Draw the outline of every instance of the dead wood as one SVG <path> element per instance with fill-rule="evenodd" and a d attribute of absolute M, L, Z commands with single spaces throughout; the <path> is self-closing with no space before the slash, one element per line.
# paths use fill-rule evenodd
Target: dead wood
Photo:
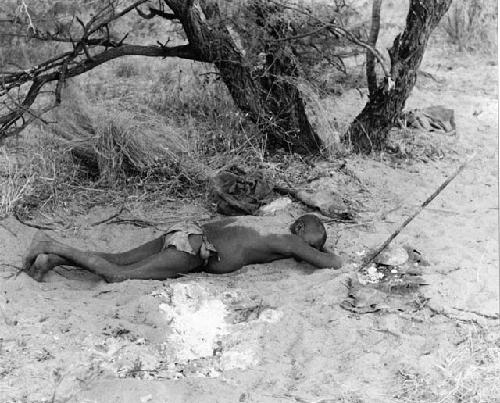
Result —
<path fill-rule="evenodd" d="M 340 212 L 326 211 L 310 201 L 302 195 L 300 191 L 292 188 L 283 187 L 278 185 L 274 185 L 273 190 L 282 195 L 287 195 L 300 202 L 306 206 L 318 211 L 319 211 L 324 215 L 330 218 L 329 222 L 354 222 L 354 215 L 350 212 Z"/>

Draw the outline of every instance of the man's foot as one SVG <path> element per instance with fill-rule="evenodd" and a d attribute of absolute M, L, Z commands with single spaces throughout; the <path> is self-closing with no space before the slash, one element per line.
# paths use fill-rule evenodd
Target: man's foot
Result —
<path fill-rule="evenodd" d="M 54 241 L 54 240 L 40 230 L 34 236 L 31 243 L 27 253 L 23 260 L 22 271 L 29 273 L 33 264 L 34 264 L 36 259 L 38 255 L 43 254 L 48 252 L 47 245 Z"/>
<path fill-rule="evenodd" d="M 41 282 L 45 274 L 53 268 L 53 265 L 50 264 L 50 260 L 49 255 L 45 254 L 39 254 L 36 259 L 32 265 L 26 273 L 30 276 L 35 280 Z"/>

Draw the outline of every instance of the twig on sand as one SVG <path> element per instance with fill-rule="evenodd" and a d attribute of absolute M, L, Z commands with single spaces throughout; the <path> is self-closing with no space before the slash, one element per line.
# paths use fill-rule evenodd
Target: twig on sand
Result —
<path fill-rule="evenodd" d="M 127 224 L 142 228 L 148 227 L 152 227 L 158 230 L 161 229 L 157 226 L 161 224 L 162 223 L 154 223 L 150 221 L 139 219 L 119 219 L 116 217 L 106 221 L 107 224 Z"/>
<path fill-rule="evenodd" d="M 192 216 L 189 215 L 185 216 L 175 216 L 170 218 L 166 220 L 160 221 L 155 222 L 136 218 L 118 218 L 118 216 L 114 218 L 110 217 L 110 219 L 106 220 L 106 224 L 127 224 L 142 228 L 150 227 L 154 228 L 158 230 L 162 230 L 161 226 L 170 225 L 187 220 L 191 220 L 196 219 Z M 202 216 L 201 218 L 197 217 L 196 220 L 197 222 L 201 222 L 207 219 L 207 216 Z"/>
<path fill-rule="evenodd" d="M 42 230 L 48 230 L 53 231 L 57 229 L 57 228 L 41 225 L 27 222 L 20 218 L 18 213 L 15 211 L 14 210 L 13 215 L 14 217 L 17 221 L 26 226 Z"/>
<path fill-rule="evenodd" d="M 22 272 L 22 268 L 18 266 L 12 264 L 6 263 L 0 263 L 0 266 L 8 267 L 12 268 L 16 270 L 16 272 L 2 276 L 0 276 L 0 278 L 7 279 L 9 279 L 13 277 L 17 277 L 20 272 Z"/>
<path fill-rule="evenodd" d="M 483 324 L 478 320 L 474 318 L 463 318 L 454 314 L 443 308 L 437 308 L 427 304 L 426 307 L 435 315 L 442 316 L 447 318 L 451 320 L 457 321 L 465 323 L 472 323 L 480 327 L 483 327 Z"/>
<path fill-rule="evenodd" d="M 451 307 L 454 309 L 461 312 L 468 313 L 483 317 L 487 319 L 496 320 L 500 319 L 500 318 L 499 314 L 485 314 L 478 311 L 473 310 L 469 310 L 457 307 Z"/>
<path fill-rule="evenodd" d="M 371 254 L 369 256 L 363 263 L 359 269 L 360 270 L 364 268 L 372 262 L 394 239 L 416 216 L 438 195 L 445 189 L 447 185 L 459 175 L 471 160 L 475 157 L 476 153 L 474 153 L 464 162 L 460 165 L 452 175 L 448 178 L 420 205 L 418 209 L 399 226 L 389 237 L 386 241 Z"/>
<path fill-rule="evenodd" d="M 92 223 L 91 226 L 92 227 L 102 224 L 106 223 L 118 217 L 124 211 L 125 207 L 124 203 L 119 210 L 119 211 L 111 215 L 108 218 Z"/>
<path fill-rule="evenodd" d="M 209 278 L 209 276 L 201 274 L 191 273 L 178 273 L 177 275 L 180 277 L 186 278 L 197 279 L 205 279 Z"/>
<path fill-rule="evenodd" d="M 18 238 L 17 234 L 16 234 L 11 230 L 4 224 L 1 222 L 0 221 L 0 226 L 3 228 L 12 235 L 16 238 Z"/>

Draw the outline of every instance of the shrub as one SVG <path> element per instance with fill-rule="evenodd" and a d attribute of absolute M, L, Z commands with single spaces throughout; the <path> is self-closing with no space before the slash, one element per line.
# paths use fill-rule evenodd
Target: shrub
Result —
<path fill-rule="evenodd" d="M 448 13 L 447 18 L 443 20 L 443 27 L 451 43 L 457 45 L 459 51 L 474 51 L 485 52 L 496 51 L 497 47 L 497 24 L 498 6 L 497 1 L 488 0 L 484 2 L 479 0 L 462 0 L 457 2 L 453 2 Z"/>
<path fill-rule="evenodd" d="M 195 177 L 192 172 L 198 169 L 202 175 L 202 165 L 191 158 L 188 141 L 181 132 L 167 125 L 160 116 L 151 111 L 144 110 L 137 112 L 133 105 L 122 104 L 118 100 L 102 101 L 92 105 L 75 85 L 65 90 L 65 103 L 54 112 L 56 122 L 50 126 L 52 132 L 80 166 L 85 169 L 89 176 L 100 184 L 113 187 L 130 177 L 138 176 L 145 177 L 155 172 L 167 177 L 184 172 L 189 173 L 188 177 Z"/>
<path fill-rule="evenodd" d="M 33 185 L 34 175 L 31 164 L 26 165 L 19 162 L 16 158 L 9 156 L 5 148 L 2 148 L 2 155 L 0 171 L 0 219 L 11 213 L 22 200 L 31 190 Z"/>

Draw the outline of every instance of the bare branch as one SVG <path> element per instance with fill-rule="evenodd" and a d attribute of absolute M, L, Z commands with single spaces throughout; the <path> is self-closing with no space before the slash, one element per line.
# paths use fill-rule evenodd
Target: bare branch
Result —
<path fill-rule="evenodd" d="M 109 38 L 109 34 L 107 37 L 90 38 L 84 37 L 78 38 L 74 38 L 63 36 L 59 36 L 55 34 L 51 34 L 50 32 L 37 32 L 30 38 L 36 40 L 50 42 L 56 42 L 78 44 L 84 44 L 88 46 L 117 47 L 121 45 L 126 37 L 128 37 L 128 32 L 120 41 L 116 41 Z M 14 36 L 25 37 L 25 35 L 17 34 L 10 34 L 10 36 Z"/>
<path fill-rule="evenodd" d="M 271 2 L 284 8 L 292 10 L 309 17 L 315 20 L 322 25 L 321 27 L 308 33 L 294 37 L 281 38 L 275 41 L 282 41 L 291 40 L 313 35 L 325 29 L 335 35 L 341 36 L 372 53 L 379 62 L 383 70 L 386 77 L 391 77 L 390 71 L 388 67 L 385 58 L 375 47 L 359 38 L 351 32 L 337 24 L 334 23 L 334 21 L 326 22 L 315 16 L 308 10 L 286 4 L 273 0 L 268 0 Z"/>
<path fill-rule="evenodd" d="M 118 12 L 114 8 L 113 4 L 109 2 L 103 7 L 86 23 L 76 16 L 76 20 L 82 28 L 81 36 L 75 39 L 63 35 L 59 32 L 42 32 L 34 25 L 25 2 L 23 0 L 17 12 L 27 16 L 28 30 L 23 36 L 37 40 L 69 43 L 73 45 L 73 50 L 61 54 L 27 70 L 0 72 L 0 97 L 6 96 L 10 99 L 8 104 L 4 103 L 7 113 L 0 117 L 0 139 L 10 136 L 25 127 L 32 119 L 25 120 L 25 114 L 37 117 L 31 108 L 44 86 L 51 82 L 56 82 L 54 93 L 54 106 L 61 102 L 61 90 L 66 79 L 88 71 L 99 65 L 116 58 L 129 55 L 139 55 L 151 57 L 176 57 L 200 61 L 206 61 L 200 54 L 187 45 L 169 47 L 165 45 L 155 46 L 144 46 L 125 44 L 126 34 L 120 41 L 112 40 L 109 35 L 109 24 L 137 8 L 148 0 L 136 0 L 129 6 Z M 31 83 L 28 92 L 19 100 L 13 99 L 8 93 L 13 90 L 19 90 L 27 83 Z M 164 18 L 170 17 L 161 10 L 150 9 L 150 13 L 157 15 Z M 105 51 L 95 54 L 93 47 L 104 47 Z M 96 38 L 96 32 L 101 34 Z M 15 36 L 20 34 L 9 34 Z"/>
<path fill-rule="evenodd" d="M 64 60 L 60 63 L 44 65 L 40 71 L 32 72 L 20 72 L 16 80 L 12 75 L 9 79 L 12 84 L 10 88 L 19 87 L 24 84 L 32 81 L 30 89 L 22 102 L 10 112 L 4 116 L 0 116 L 0 140 L 13 134 L 14 133 L 10 128 L 29 111 L 41 90 L 47 83 L 57 81 L 55 94 L 56 98 L 56 104 L 60 99 L 60 89 L 62 82 L 68 78 L 74 77 L 90 70 L 110 60 L 129 55 L 137 55 L 151 57 L 176 57 L 204 62 L 208 62 L 200 54 L 195 51 L 188 45 L 175 46 L 171 47 L 161 46 L 146 46 L 123 44 L 121 46 L 107 49 L 100 53 L 93 55 L 92 59 L 86 58 L 69 66 L 73 54 L 70 55 L 68 60 Z M 61 67 L 54 71 L 49 71 L 55 67 Z M 5 87 L 0 83 L 0 88 Z"/>
<path fill-rule="evenodd" d="M 353 34 L 347 30 L 343 28 L 331 24 L 328 28 L 331 32 L 345 37 L 350 41 L 364 48 L 372 53 L 379 62 L 383 70 L 386 77 L 391 77 L 390 71 L 386 64 L 385 57 L 374 47 L 358 38 Z"/>
<path fill-rule="evenodd" d="M 94 33 L 108 25 L 113 21 L 120 18 L 125 15 L 132 11 L 141 5 L 150 0 L 138 0 L 120 12 L 113 15 L 105 21 L 104 22 L 97 25 L 93 28 L 88 31 L 88 36 L 89 36 Z"/>
<path fill-rule="evenodd" d="M 324 25 L 312 31 L 311 31 L 293 36 L 286 37 L 273 40 L 269 41 L 272 42 L 283 42 L 288 41 L 295 40 L 307 37 L 312 36 L 318 33 L 327 29 L 328 27 Z"/>
<path fill-rule="evenodd" d="M 6 115 L 0 118 L 0 140 L 5 137 L 4 133 L 6 129 L 15 124 L 29 109 L 35 100 L 38 95 L 41 88 L 48 82 L 43 79 L 35 79 L 32 84 L 29 90 L 22 103 L 13 110 Z"/>

